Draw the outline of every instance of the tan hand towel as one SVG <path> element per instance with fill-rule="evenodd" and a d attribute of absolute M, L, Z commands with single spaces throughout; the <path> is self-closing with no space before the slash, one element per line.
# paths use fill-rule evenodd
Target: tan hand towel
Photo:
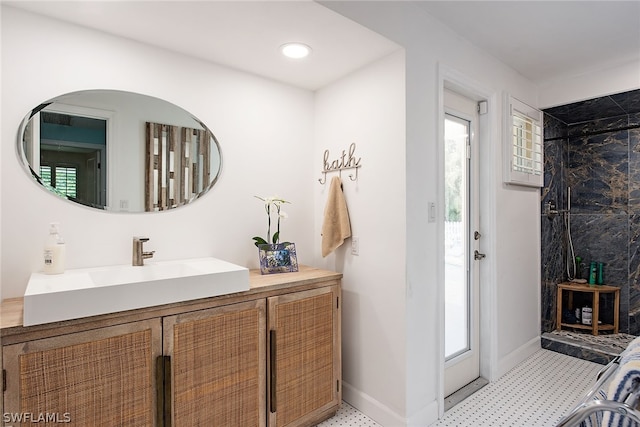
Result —
<path fill-rule="evenodd" d="M 350 222 L 346 203 L 343 192 L 340 178 L 336 176 L 332 178 L 329 191 L 327 202 L 324 213 L 324 220 L 322 228 L 322 256 L 325 257 L 343 243 L 345 239 L 351 236 Z"/>

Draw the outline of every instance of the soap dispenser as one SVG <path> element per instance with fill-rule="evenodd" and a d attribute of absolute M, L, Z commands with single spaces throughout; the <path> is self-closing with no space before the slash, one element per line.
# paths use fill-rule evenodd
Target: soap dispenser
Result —
<path fill-rule="evenodd" d="M 49 234 L 46 240 L 44 250 L 44 265 L 43 272 L 46 274 L 60 274 L 64 272 L 65 266 L 65 244 L 63 239 L 59 232 L 59 223 L 51 223 L 49 229 Z"/>

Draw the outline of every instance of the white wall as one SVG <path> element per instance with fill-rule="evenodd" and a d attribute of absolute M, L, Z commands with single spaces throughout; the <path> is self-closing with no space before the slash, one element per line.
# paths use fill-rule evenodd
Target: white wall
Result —
<path fill-rule="evenodd" d="M 250 237 L 266 234 L 266 216 L 261 202 L 252 196 L 277 194 L 293 203 L 286 208 L 290 218 L 282 225 L 283 238 L 297 242 L 299 262 L 312 265 L 314 258 L 314 236 L 308 220 L 314 216 L 314 197 L 309 191 L 317 177 L 317 168 L 313 168 L 313 93 L 152 47 L 2 6 L 2 122 L 0 152 L 1 162 L 1 253 L 2 273 L 0 285 L 3 298 L 22 296 L 30 273 L 41 268 L 41 252 L 49 221 L 60 221 L 67 244 L 67 268 L 131 263 L 131 236 L 143 234 L 151 238 L 147 248 L 156 251 L 156 260 L 208 256 L 215 256 L 242 265 L 257 267 L 257 251 Z M 217 185 L 203 197 L 191 205 L 172 211 L 153 214 L 107 213 L 75 205 L 57 198 L 34 185 L 21 167 L 16 156 L 17 130 L 22 119 L 29 110 L 43 101 L 68 92 L 97 88 L 127 90 L 164 99 L 189 111 L 212 129 L 221 144 L 223 160 L 222 173 Z"/>
<path fill-rule="evenodd" d="M 505 90 L 527 103 L 537 106 L 537 89 L 532 83 L 453 33 L 417 6 L 408 2 L 369 2 L 329 1 L 322 4 L 391 39 L 406 48 L 406 183 L 406 253 L 406 305 L 405 391 L 406 399 L 402 413 L 389 415 L 404 417 L 407 425 L 427 425 L 437 418 L 440 399 L 441 346 L 442 311 L 438 304 L 442 290 L 439 280 L 441 253 L 437 243 L 443 231 L 436 223 L 428 223 L 428 202 L 440 200 L 438 185 L 440 170 L 437 152 L 439 122 L 439 66 L 446 66 L 491 92 L 492 98 L 490 126 L 491 141 L 481 149 L 489 150 L 488 161 L 481 166 L 490 172 L 488 185 L 482 188 L 484 201 L 491 218 L 485 220 L 491 229 L 482 230 L 489 240 L 487 266 L 491 271 L 491 281 L 482 285 L 491 287 L 492 330 L 487 332 L 491 339 L 491 370 L 488 374 L 493 380 L 537 349 L 539 345 L 540 316 L 539 309 L 539 219 L 539 192 L 502 185 L 502 135 L 502 95 Z M 396 402 L 394 395 L 403 391 L 390 388 L 380 402 Z M 403 314 L 388 312 L 388 318 Z M 377 367 L 382 371 L 390 366 Z"/>
<path fill-rule="evenodd" d="M 539 95 L 539 108 L 547 108 L 618 93 L 640 89 L 640 60 L 621 65 L 564 77 L 552 80 L 541 85 Z"/>
<path fill-rule="evenodd" d="M 343 272 L 343 398 L 385 425 L 402 425 L 404 418 L 406 364 L 405 359 L 406 336 L 404 319 L 406 290 L 405 259 L 406 225 L 405 128 L 405 111 L 404 52 L 401 50 L 316 92 L 316 131 L 314 157 L 314 171 L 319 176 L 323 166 L 324 150 L 329 150 L 331 160 L 340 158 L 343 150 L 348 154 L 350 143 L 356 143 L 355 157 L 360 159 L 361 165 L 356 183 L 348 177 L 355 172 L 350 169 L 342 173 L 343 190 L 348 206 L 353 236 L 359 238 L 359 256 L 351 255 L 351 239 L 319 263 L 327 268 Z M 315 212 L 323 213 L 332 177 L 338 173 L 328 174 L 326 185 L 315 184 Z M 315 217 L 315 229 L 317 256 L 320 261 L 322 214 Z"/>

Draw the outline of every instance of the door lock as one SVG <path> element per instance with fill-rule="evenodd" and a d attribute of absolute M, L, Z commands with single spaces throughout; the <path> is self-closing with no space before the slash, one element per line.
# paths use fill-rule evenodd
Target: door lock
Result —
<path fill-rule="evenodd" d="M 480 232 L 476 231 L 474 231 L 474 240 L 479 240 L 481 236 L 482 236 Z"/>
<path fill-rule="evenodd" d="M 474 250 L 474 259 L 476 260 L 480 260 L 485 258 L 487 254 L 481 253 L 477 250 Z"/>

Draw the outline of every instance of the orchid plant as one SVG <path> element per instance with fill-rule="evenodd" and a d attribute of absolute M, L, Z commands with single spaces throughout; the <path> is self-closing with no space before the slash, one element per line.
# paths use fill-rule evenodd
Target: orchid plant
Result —
<path fill-rule="evenodd" d="M 287 213 L 281 210 L 282 205 L 289 202 L 283 199 L 274 196 L 263 198 L 264 197 L 254 196 L 263 201 L 268 218 L 268 223 L 267 236 L 266 240 L 259 236 L 253 237 L 254 243 L 258 248 L 260 245 L 273 243 L 278 245 L 280 236 L 280 221 L 287 218 Z M 272 209 L 274 210 L 277 217 L 277 230 L 271 237 L 271 219 Z"/>

